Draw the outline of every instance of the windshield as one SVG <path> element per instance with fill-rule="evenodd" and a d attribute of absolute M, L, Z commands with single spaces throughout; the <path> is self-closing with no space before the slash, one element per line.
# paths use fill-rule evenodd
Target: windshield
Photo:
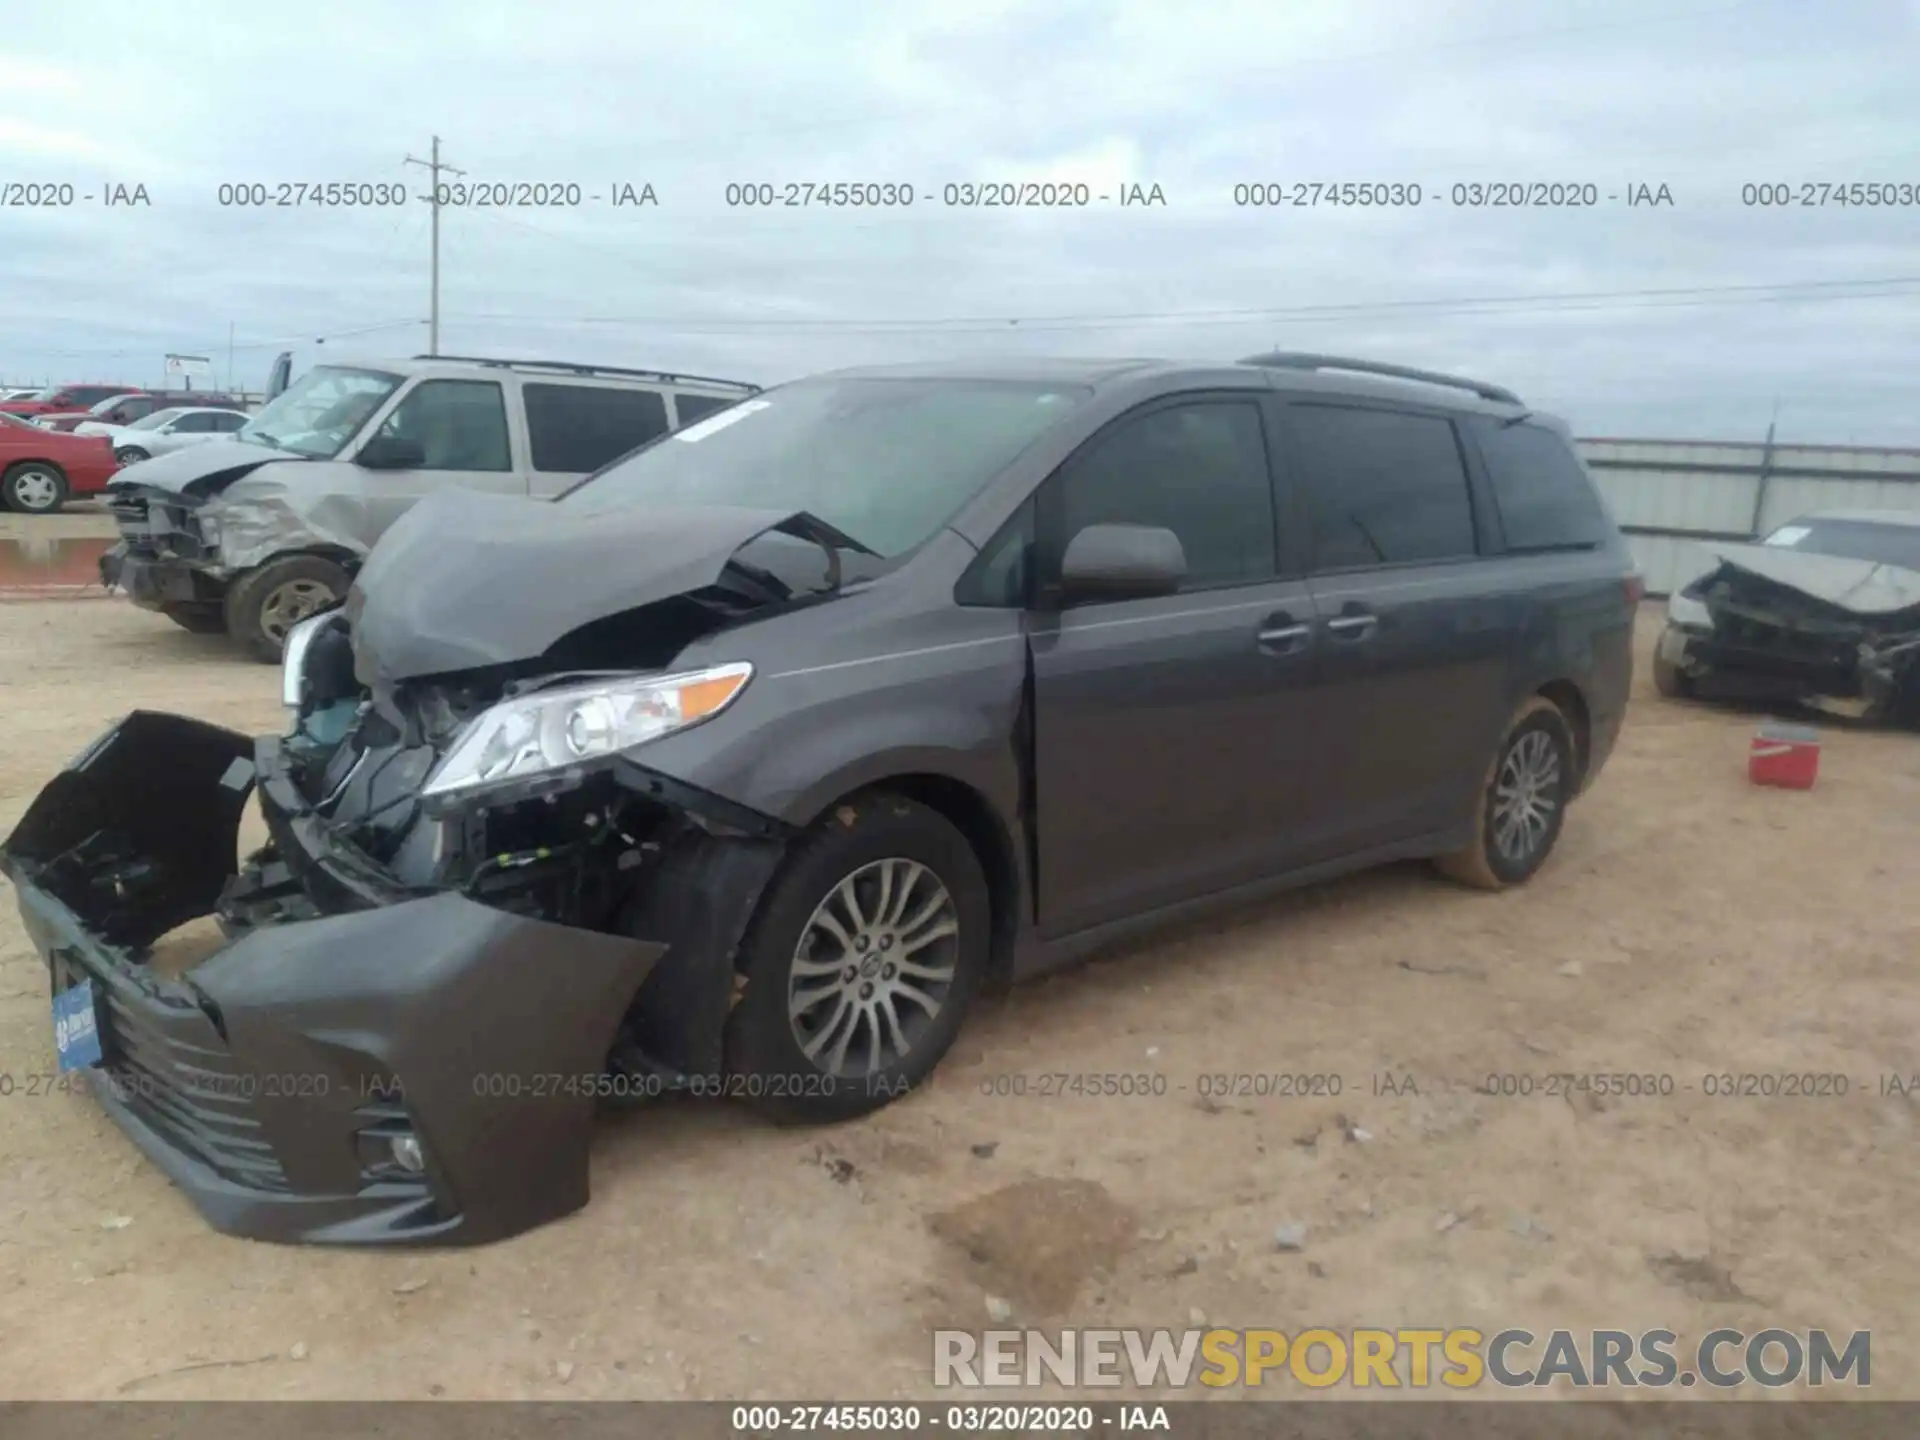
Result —
<path fill-rule="evenodd" d="M 184 412 L 178 407 L 153 412 L 146 416 L 129 424 L 123 428 L 130 430 L 156 430 Z"/>
<path fill-rule="evenodd" d="M 89 413 L 95 415 L 103 414 L 129 399 L 138 397 L 130 395 L 107 396 L 89 407 Z"/>
<path fill-rule="evenodd" d="M 48 387 L 30 393 L 22 398 L 35 402 L 49 402 L 63 393 L 61 387 Z"/>
<path fill-rule="evenodd" d="M 1766 537 L 1765 545 L 1873 562 L 1920 570 L 1920 524 L 1877 523 L 1870 521 L 1806 518 L 1780 527 Z"/>
<path fill-rule="evenodd" d="M 1080 387 L 945 379 L 823 379 L 792 384 L 718 412 L 618 462 L 565 495 L 565 504 L 595 511 L 638 505 L 716 505 L 810 512 L 883 557 L 896 556 L 922 543 L 1007 464 L 1092 392 Z"/>
<path fill-rule="evenodd" d="M 234 434 L 241 441 L 284 450 L 319 460 L 336 456 L 360 430 L 367 419 L 402 382 L 399 375 L 367 369 L 321 366 L 302 377 Z"/>

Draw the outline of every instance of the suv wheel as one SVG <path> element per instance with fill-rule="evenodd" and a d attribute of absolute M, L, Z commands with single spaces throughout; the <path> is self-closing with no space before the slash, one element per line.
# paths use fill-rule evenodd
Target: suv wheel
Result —
<path fill-rule="evenodd" d="M 991 906 L 982 867 L 965 837 L 939 813 L 897 794 L 874 792 L 839 804 L 802 840 L 769 891 L 741 949 L 745 989 L 728 1022 L 727 1062 L 737 1090 L 777 1121 L 806 1122 L 844 1119 L 876 1109 L 924 1081 L 950 1046 L 984 974 L 990 945 Z"/>
<path fill-rule="evenodd" d="M 318 556 L 296 555 L 277 560 L 244 575 L 229 588 L 224 604 L 225 628 L 255 659 L 267 663 L 279 663 L 287 631 L 298 621 L 337 602 L 349 589 L 350 577 L 340 565 Z"/>
<path fill-rule="evenodd" d="M 114 457 L 118 465 L 125 467 L 150 458 L 149 452 L 136 446 L 130 446 L 117 449 L 114 453 Z"/>
<path fill-rule="evenodd" d="M 8 509 L 21 513 L 38 514 L 58 512 L 68 498 L 68 488 L 66 478 L 59 468 L 46 462 L 26 461 L 11 467 L 0 480 L 0 502 Z"/>
<path fill-rule="evenodd" d="M 1557 841 L 1574 788 L 1575 753 L 1572 733 L 1564 715 L 1551 701 L 1537 695 L 1522 706 L 1501 743 L 1484 784 L 1476 815 L 1475 838 L 1468 846 L 1436 859 L 1437 868 L 1450 878 L 1481 889 L 1496 890 L 1525 882 L 1541 867 Z"/>

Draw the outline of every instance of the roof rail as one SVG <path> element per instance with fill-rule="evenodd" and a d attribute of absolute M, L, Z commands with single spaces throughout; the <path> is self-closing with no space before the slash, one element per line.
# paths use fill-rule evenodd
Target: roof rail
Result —
<path fill-rule="evenodd" d="M 1407 380 L 1467 390 L 1489 401 L 1518 405 L 1524 404 L 1516 394 L 1505 388 L 1487 383 L 1420 369 L 1370 361 L 1310 353 L 1277 351 L 1245 358 L 1239 363 L 1264 367 L 1306 370 L 1335 370 Z"/>
<path fill-rule="evenodd" d="M 597 365 L 587 365 L 558 361 L 451 355 L 418 354 L 410 358 L 417 360 L 435 360 L 495 366 L 503 368 L 536 369 L 583 375 L 613 375 L 640 378 L 666 383 L 689 383 L 722 386 L 757 394 L 763 387 L 753 383 L 716 377 Z"/>

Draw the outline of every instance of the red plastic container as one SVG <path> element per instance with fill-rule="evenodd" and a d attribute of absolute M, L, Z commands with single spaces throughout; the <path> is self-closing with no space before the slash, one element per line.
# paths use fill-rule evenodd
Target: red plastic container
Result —
<path fill-rule="evenodd" d="M 1751 743 L 1749 761 L 1749 778 L 1753 783 L 1795 789 L 1809 789 L 1814 786 L 1818 771 L 1820 748 L 1819 732 L 1809 727 L 1778 724 L 1760 726 Z"/>

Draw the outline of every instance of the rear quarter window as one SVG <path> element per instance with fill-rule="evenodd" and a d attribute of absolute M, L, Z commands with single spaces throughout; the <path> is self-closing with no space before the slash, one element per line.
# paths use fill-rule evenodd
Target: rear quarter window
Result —
<path fill-rule="evenodd" d="M 1481 419 L 1476 422 L 1476 432 L 1508 549 L 1520 551 L 1596 547 L 1606 540 L 1609 528 L 1606 513 L 1584 469 L 1567 440 L 1552 429 L 1529 423 L 1505 423 Z"/>
<path fill-rule="evenodd" d="M 584 475 L 668 431 L 669 425 L 665 397 L 657 391 L 530 382 L 522 385 L 534 471 Z"/>
<path fill-rule="evenodd" d="M 718 397 L 676 392 L 674 398 L 678 427 L 683 428 L 697 420 L 736 404 L 741 397 Z"/>

